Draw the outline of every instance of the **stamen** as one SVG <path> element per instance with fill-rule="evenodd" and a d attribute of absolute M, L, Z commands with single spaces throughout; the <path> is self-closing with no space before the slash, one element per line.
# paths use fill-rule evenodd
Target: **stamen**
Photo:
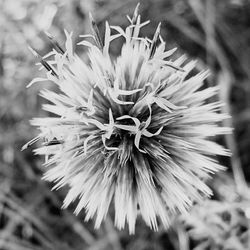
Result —
<path fill-rule="evenodd" d="M 96 43 L 100 50 L 103 50 L 103 46 L 104 48 L 103 44 L 100 34 L 99 30 L 95 21 L 93 18 L 92 14 L 90 12 L 89 14 L 89 18 L 91 23 L 91 27 L 93 34 L 95 38 Z"/>
<path fill-rule="evenodd" d="M 186 71 L 180 67 L 174 65 L 168 62 L 164 62 L 164 66 L 165 65 L 179 71 L 184 72 Z"/>
<path fill-rule="evenodd" d="M 55 39 L 49 32 L 45 31 L 45 33 L 50 40 L 54 47 L 55 47 L 56 51 L 62 54 L 66 53 L 65 52 L 59 44 Z"/>
<path fill-rule="evenodd" d="M 29 49 L 32 53 L 40 62 L 43 66 L 45 68 L 50 72 L 51 72 L 52 75 L 58 77 L 57 73 L 54 70 L 42 57 L 42 56 L 37 53 L 39 52 L 37 52 L 32 48 L 30 46 L 28 47 Z"/>
<path fill-rule="evenodd" d="M 151 60 L 153 57 L 155 53 L 157 45 L 157 43 L 159 39 L 160 33 L 161 23 L 158 24 L 158 25 L 152 41 L 150 52 L 149 60 Z"/>
<path fill-rule="evenodd" d="M 57 145 L 62 144 L 65 142 L 63 140 L 59 140 L 55 137 L 50 141 L 45 143 L 42 145 L 46 146 Z"/>

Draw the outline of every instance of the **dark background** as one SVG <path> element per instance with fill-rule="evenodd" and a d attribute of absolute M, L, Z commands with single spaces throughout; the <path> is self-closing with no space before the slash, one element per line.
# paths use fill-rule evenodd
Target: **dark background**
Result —
<path fill-rule="evenodd" d="M 136 234 L 130 236 L 127 230 L 119 231 L 113 227 L 112 211 L 99 230 L 94 230 L 92 222 L 84 223 L 84 211 L 77 217 L 72 214 L 73 206 L 66 210 L 60 210 L 66 189 L 50 192 L 52 185 L 41 180 L 44 170 L 42 165 L 43 159 L 33 155 L 32 148 L 21 153 L 21 146 L 34 137 L 38 132 L 28 124 L 31 118 L 45 116 L 45 112 L 41 110 L 41 99 L 38 94 L 42 86 L 52 87 L 52 83 L 40 83 L 26 90 L 26 85 L 35 77 L 43 76 L 35 65 L 35 59 L 28 49 L 28 43 L 43 55 L 51 50 L 51 44 L 43 31 L 47 30 L 56 37 L 61 44 L 65 42 L 64 29 L 74 32 L 74 45 L 79 41 L 79 35 L 90 32 L 88 13 L 92 12 L 102 33 L 106 19 L 110 24 L 125 27 L 128 23 L 126 13 L 131 16 L 138 1 L 131 0 L 84 0 L 0 0 L 0 164 L 0 249 L 26 250 L 51 249 L 59 250 L 69 249 L 76 250 L 80 249 L 97 250 L 101 249 L 130 250 L 173 250 L 205 249 L 218 250 L 250 249 L 249 211 L 250 207 L 247 183 L 250 179 L 250 63 L 250 2 L 246 0 L 141 0 L 140 12 L 144 21 L 149 19 L 152 23 L 143 29 L 143 34 L 151 39 L 159 21 L 162 22 L 161 36 L 167 41 L 167 49 L 178 47 L 177 55 L 186 54 L 192 59 L 197 58 L 197 69 L 209 68 L 212 76 L 207 80 L 206 85 L 220 85 L 221 89 L 219 97 L 225 104 L 224 109 L 232 115 L 232 119 L 225 121 L 225 125 L 234 127 L 234 134 L 215 139 L 232 151 L 232 158 L 220 158 L 219 161 L 227 167 L 227 171 L 216 176 L 210 184 L 215 193 L 212 201 L 206 201 L 192 210 L 190 216 L 176 219 L 169 231 L 162 229 L 157 232 L 150 231 L 140 218 L 137 223 Z M 86 52 L 78 45 L 75 50 L 82 58 L 86 57 Z M 111 53 L 115 55 L 119 53 L 119 43 L 111 48 Z"/>

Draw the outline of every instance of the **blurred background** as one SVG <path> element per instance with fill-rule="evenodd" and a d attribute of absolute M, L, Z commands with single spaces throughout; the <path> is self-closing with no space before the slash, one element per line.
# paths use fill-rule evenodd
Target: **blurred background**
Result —
<path fill-rule="evenodd" d="M 64 29 L 74 32 L 74 45 L 79 41 L 79 35 L 90 32 L 88 13 L 92 12 L 102 33 L 106 19 L 111 24 L 124 27 L 128 24 L 126 13 L 131 16 L 137 3 L 135 0 L 21 0 L 0 0 L 0 250 L 7 250 L 102 250 L 188 250 L 192 249 L 231 250 L 250 250 L 250 193 L 247 185 L 250 180 L 250 19 L 250 0 L 141 0 L 140 12 L 144 21 L 150 19 L 152 23 L 143 29 L 143 35 L 151 38 L 157 26 L 158 22 L 162 22 L 161 36 L 167 41 L 167 49 L 178 47 L 177 55 L 184 53 L 192 59 L 197 59 L 197 69 L 209 68 L 212 76 L 207 80 L 206 85 L 219 85 L 221 90 L 218 98 L 225 102 L 224 110 L 232 115 L 232 119 L 225 121 L 224 125 L 234 127 L 234 133 L 225 137 L 215 139 L 232 151 L 232 157 L 218 159 L 228 170 L 219 174 L 209 183 L 214 192 L 212 199 L 194 207 L 189 214 L 175 219 L 171 228 L 167 231 L 162 228 L 157 232 L 152 232 L 139 218 L 135 235 L 129 235 L 127 230 L 119 231 L 113 226 L 113 215 L 112 211 L 99 230 L 94 230 L 93 222 L 84 223 L 84 211 L 77 217 L 73 215 L 73 206 L 66 210 L 60 210 L 64 196 L 67 190 L 51 191 L 52 185 L 41 180 L 44 171 L 41 158 L 33 155 L 32 148 L 21 153 L 21 146 L 34 137 L 39 132 L 28 123 L 32 117 L 41 117 L 47 115 L 41 109 L 42 100 L 39 96 L 39 90 L 44 87 L 53 87 L 51 83 L 40 83 L 26 90 L 26 86 L 33 78 L 43 75 L 38 70 L 35 59 L 28 49 L 29 44 L 43 55 L 51 50 L 51 44 L 43 31 L 49 31 L 63 45 L 65 41 Z M 75 51 L 84 59 L 86 52 L 80 45 Z M 119 45 L 112 47 L 111 54 L 116 55 L 119 51 Z"/>

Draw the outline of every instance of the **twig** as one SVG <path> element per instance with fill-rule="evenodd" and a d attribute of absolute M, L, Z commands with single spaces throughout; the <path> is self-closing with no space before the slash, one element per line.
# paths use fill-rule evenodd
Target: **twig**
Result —
<path fill-rule="evenodd" d="M 227 59 L 226 55 L 218 42 L 216 42 L 214 30 L 216 25 L 211 24 L 209 25 L 214 27 L 209 27 L 210 30 L 208 32 L 208 28 L 205 17 L 204 19 L 205 14 L 203 10 L 205 6 L 202 6 L 200 1 L 189 0 L 188 1 L 196 16 L 201 25 L 209 38 L 209 49 L 213 52 L 217 59 L 221 67 L 222 72 L 219 76 L 218 82 L 220 86 L 220 97 L 224 104 L 225 102 L 224 111 L 226 113 L 231 114 L 231 111 L 229 101 L 229 96 L 231 92 L 232 88 L 232 79 L 234 79 L 232 72 L 231 66 Z M 235 139 L 234 134 L 227 134 L 226 137 L 226 142 L 228 147 L 232 153 L 231 162 L 235 181 L 237 190 L 239 194 L 243 195 L 247 188 L 247 184 L 244 175 L 239 157 Z M 226 127 L 233 127 L 233 122 L 229 119 L 223 121 L 223 125 Z"/>
<path fill-rule="evenodd" d="M 236 184 L 236 188 L 239 194 L 244 196 L 244 195 L 248 189 L 248 188 L 243 171 L 237 148 L 234 133 L 226 135 L 226 143 L 232 154 L 231 158 L 231 162 L 234 178 Z M 224 112 L 230 114 L 231 114 L 231 111 L 229 101 L 229 94 L 231 93 L 232 85 L 232 78 L 230 74 L 226 71 L 223 71 L 223 72 L 219 74 L 218 84 L 220 85 L 220 97 L 224 104 L 225 104 L 224 108 Z M 226 127 L 233 127 L 233 123 L 231 119 L 227 119 L 223 121 L 223 125 Z"/>
<path fill-rule="evenodd" d="M 201 25 L 201 26 L 206 34 L 206 40 L 210 39 L 209 40 L 209 51 L 207 47 L 205 48 L 207 52 L 213 53 L 221 67 L 229 72 L 233 71 L 232 70 L 231 66 L 227 59 L 227 57 L 224 52 L 220 45 L 217 42 L 215 38 L 215 24 L 209 24 L 210 26 L 214 26 L 209 28 L 214 30 L 212 31 L 210 30 L 208 35 L 207 24 L 208 26 L 205 13 L 203 10 L 205 7 L 200 5 L 199 0 L 198 1 L 188 0 L 189 4 Z M 207 36 L 209 35 L 209 39 Z"/>

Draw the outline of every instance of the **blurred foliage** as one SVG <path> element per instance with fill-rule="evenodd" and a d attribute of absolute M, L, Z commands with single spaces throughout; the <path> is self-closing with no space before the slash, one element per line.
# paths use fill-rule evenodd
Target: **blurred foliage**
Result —
<path fill-rule="evenodd" d="M 236 188 L 232 179 L 229 175 L 226 174 L 214 180 L 215 195 L 220 199 L 214 200 L 204 200 L 204 203 L 195 205 L 189 214 L 180 217 L 177 223 L 178 231 L 182 236 L 185 242 L 190 241 L 194 247 L 190 249 L 201 250 L 220 250 L 249 249 L 250 243 L 250 194 L 248 189 L 245 190 L 244 194 L 238 196 Z"/>
<path fill-rule="evenodd" d="M 92 11 L 102 31 L 106 19 L 112 24 L 124 26 L 128 23 L 124 15 L 132 13 L 138 1 L 130 0 L 73 0 L 69 1 L 63 0 L 0 0 L 0 134 L 0 249 L 27 250 L 45 249 L 62 250 L 93 249 L 161 250 L 165 249 L 187 250 L 191 249 L 232 250 L 250 249 L 250 236 L 249 225 L 250 211 L 249 192 L 246 184 L 250 179 L 250 125 L 250 29 L 250 2 L 246 0 L 141 0 L 141 13 L 144 20 L 151 19 L 151 24 L 144 29 L 144 35 L 152 37 L 158 22 L 162 22 L 162 36 L 168 43 L 167 48 L 179 47 L 179 53 L 186 53 L 189 57 L 198 59 L 198 67 L 211 69 L 212 75 L 206 84 L 211 85 L 219 84 L 221 88 L 220 98 L 226 103 L 225 110 L 231 113 L 232 119 L 225 125 L 234 126 L 234 134 L 225 138 L 217 138 L 232 151 L 232 159 L 219 159 L 229 170 L 210 183 L 215 193 L 214 199 L 195 206 L 187 216 L 175 221 L 172 228 L 167 231 L 163 229 L 153 233 L 139 220 L 137 224 L 136 234 L 129 236 L 126 230 L 118 231 L 113 227 L 112 212 L 100 229 L 95 231 L 91 222 L 85 223 L 83 213 L 77 217 L 72 214 L 73 209 L 65 210 L 60 209 L 66 190 L 50 192 L 51 186 L 40 179 L 43 173 L 42 159 L 33 156 L 31 150 L 20 152 L 21 146 L 35 136 L 36 132 L 27 122 L 33 117 L 45 115 L 40 109 L 41 101 L 38 92 L 44 85 L 36 85 L 29 89 L 24 88 L 33 78 L 39 76 L 33 55 L 27 49 L 29 44 L 43 54 L 50 52 L 51 44 L 42 31 L 47 30 L 56 37 L 61 44 L 65 41 L 64 30 L 74 31 L 74 39 L 76 44 L 80 35 L 89 32 L 88 12 Z M 76 51 L 84 60 L 86 51 L 77 46 Z M 115 55 L 119 52 L 120 44 L 116 44 L 111 52 Z"/>

